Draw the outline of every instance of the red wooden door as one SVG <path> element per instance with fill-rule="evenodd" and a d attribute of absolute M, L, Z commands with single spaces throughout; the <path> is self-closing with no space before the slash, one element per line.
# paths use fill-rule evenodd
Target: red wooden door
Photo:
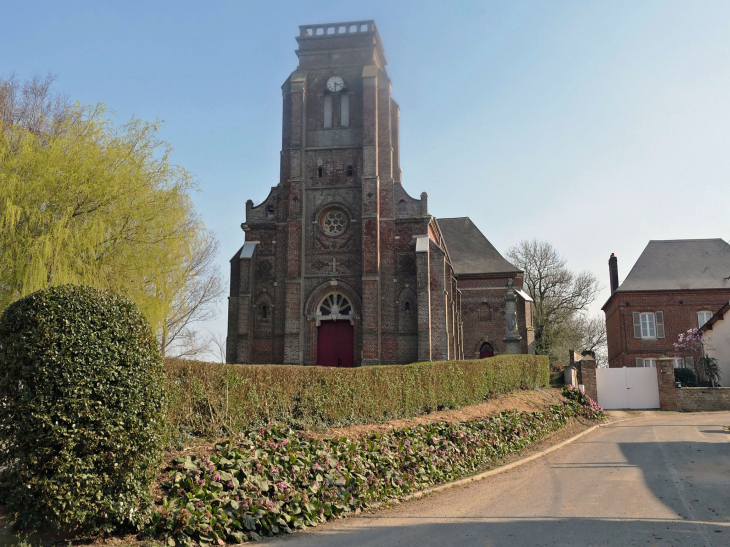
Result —
<path fill-rule="evenodd" d="M 493 357 L 494 356 L 494 352 L 493 348 L 491 344 L 485 342 L 481 347 L 480 350 L 480 359 L 483 358 Z"/>
<path fill-rule="evenodd" d="M 318 353 L 317 364 L 321 366 L 344 367 L 353 367 L 353 327 L 348 320 L 343 321 L 322 321 L 318 329 L 318 334 L 317 345 Z"/>

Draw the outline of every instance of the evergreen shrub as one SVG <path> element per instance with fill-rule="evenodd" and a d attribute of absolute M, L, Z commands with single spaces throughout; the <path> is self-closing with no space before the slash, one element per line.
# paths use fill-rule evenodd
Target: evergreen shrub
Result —
<path fill-rule="evenodd" d="M 10 304 L 0 318 L 0 479 L 6 506 L 19 528 L 58 528 L 89 532 L 110 531 L 124 525 L 140 526 L 148 521 L 152 506 L 151 485 L 159 470 L 165 414 L 164 369 L 152 331 L 135 305 L 126 299 L 88 287 L 66 285 L 39 291 Z"/>
<path fill-rule="evenodd" d="M 694 387 L 698 386 L 695 371 L 690 368 L 674 368 L 675 381 L 681 382 L 682 387 Z"/>
<path fill-rule="evenodd" d="M 166 360 L 170 424 L 178 430 L 197 435 L 229 433 L 242 431 L 249 427 L 278 422 L 294 427 L 311 426 L 341 426 L 358 423 L 375 423 L 479 403 L 493 395 L 523 388 L 547 387 L 549 380 L 549 362 L 546 356 L 522 355 L 502 355 L 480 360 L 426 362 L 407 365 L 385 365 L 343 369 L 322 367 L 285 365 L 227 365 L 170 359 Z"/>

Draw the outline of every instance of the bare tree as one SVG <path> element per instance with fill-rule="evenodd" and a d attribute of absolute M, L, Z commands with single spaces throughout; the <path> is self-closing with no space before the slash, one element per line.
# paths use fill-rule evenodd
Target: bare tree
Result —
<path fill-rule="evenodd" d="M 524 272 L 524 286 L 534 301 L 535 348 L 537 354 L 550 355 L 551 363 L 557 362 L 558 356 L 552 351 L 569 328 L 569 323 L 576 313 L 584 311 L 595 299 L 599 290 L 599 282 L 591 272 L 572 273 L 566 266 L 566 260 L 554 249 L 550 243 L 534 240 L 524 240 L 509 249 L 506 256 Z"/>
<path fill-rule="evenodd" d="M 597 366 L 601 367 L 608 365 L 607 352 L 607 339 L 605 318 L 599 315 L 598 316 L 590 317 L 584 314 L 576 314 L 570 321 L 570 329 L 575 333 L 576 343 L 573 347 L 581 352 L 591 352 L 595 357 Z"/>
<path fill-rule="evenodd" d="M 226 344 L 227 342 L 226 337 L 219 332 L 215 332 L 209 331 L 210 348 L 209 353 L 216 362 L 221 363 L 226 363 Z"/>
<path fill-rule="evenodd" d="M 52 133 L 59 123 L 73 114 L 67 96 L 59 93 L 52 93 L 50 88 L 56 79 L 55 75 L 50 73 L 45 76 L 35 75 L 21 85 L 15 73 L 6 79 L 0 78 L 0 128 L 19 126 L 30 131 L 36 135 Z"/>
<path fill-rule="evenodd" d="M 174 291 L 169 313 L 160 336 L 160 346 L 163 356 L 186 358 L 199 357 L 210 352 L 212 342 L 211 338 L 193 329 L 194 324 L 214 318 L 218 312 L 217 305 L 225 290 L 223 279 L 215 262 L 218 251 L 218 242 L 212 233 L 207 232 L 205 239 L 195 248 L 188 263 L 184 264 L 179 275 L 175 280 L 177 287 Z"/>

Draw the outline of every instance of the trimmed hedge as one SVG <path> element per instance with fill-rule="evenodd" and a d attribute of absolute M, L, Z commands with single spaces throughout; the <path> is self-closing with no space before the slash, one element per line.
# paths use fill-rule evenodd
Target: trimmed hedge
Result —
<path fill-rule="evenodd" d="M 155 339 L 148 324 L 135 305 L 127 299 L 87 287 L 61 286 L 34 293 L 9 305 L 0 318 L 0 476 L 4 500 L 17 527 L 34 529 L 49 527 L 87 532 L 111 531 L 123 525 L 141 526 L 148 520 L 152 504 L 151 488 L 161 460 L 165 417 L 164 370 Z"/>
<path fill-rule="evenodd" d="M 167 370 L 168 415 L 173 429 L 199 435 L 238 432 L 250 427 L 277 422 L 296 427 L 307 426 L 341 426 L 358 423 L 374 423 L 478 403 L 495 394 L 525 388 L 546 387 L 549 381 L 549 362 L 546 356 L 522 355 L 502 355 L 482 360 L 426 362 L 407 365 L 384 365 L 349 369 L 285 365 L 227 365 L 167 359 L 165 363 Z"/>

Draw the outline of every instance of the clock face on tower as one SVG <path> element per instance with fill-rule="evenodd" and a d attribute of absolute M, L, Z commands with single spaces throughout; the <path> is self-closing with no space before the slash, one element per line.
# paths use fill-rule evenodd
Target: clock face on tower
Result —
<path fill-rule="evenodd" d="M 333 76 L 328 79 L 326 84 L 327 88 L 330 92 L 337 92 L 343 89 L 345 85 L 344 79 L 340 76 Z"/>

